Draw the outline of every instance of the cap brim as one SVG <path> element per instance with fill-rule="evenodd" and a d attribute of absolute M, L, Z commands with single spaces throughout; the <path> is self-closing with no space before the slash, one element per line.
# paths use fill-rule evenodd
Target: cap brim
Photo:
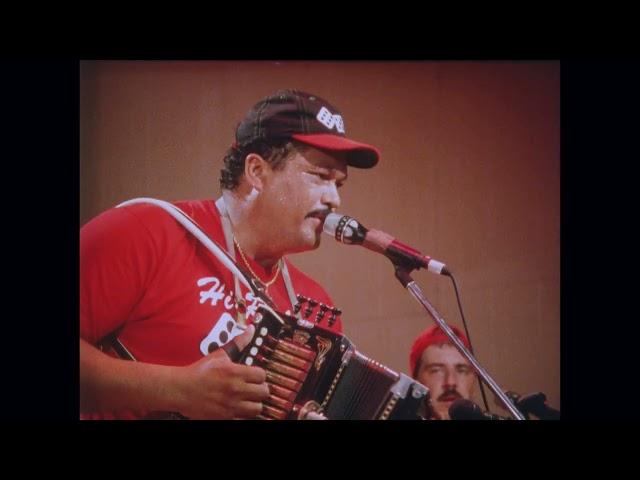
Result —
<path fill-rule="evenodd" d="M 325 134 L 293 134 L 292 138 L 305 144 L 321 149 L 340 152 L 348 152 L 347 161 L 348 165 L 358 168 L 370 168 L 376 165 L 379 161 L 380 153 L 377 148 L 370 145 L 354 141 L 337 135 Z"/>

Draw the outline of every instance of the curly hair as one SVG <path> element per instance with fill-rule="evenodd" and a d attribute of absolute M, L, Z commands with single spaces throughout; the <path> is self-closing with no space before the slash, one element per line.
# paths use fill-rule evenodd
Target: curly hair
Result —
<path fill-rule="evenodd" d="M 220 172 L 220 177 L 219 181 L 221 189 L 233 190 L 239 185 L 240 179 L 244 173 L 245 163 L 246 156 L 254 152 L 262 157 L 276 170 L 283 168 L 286 160 L 298 147 L 290 139 L 278 140 L 270 140 L 258 139 L 247 144 L 241 145 L 234 145 L 227 151 L 223 159 L 224 163 L 224 167 Z"/>

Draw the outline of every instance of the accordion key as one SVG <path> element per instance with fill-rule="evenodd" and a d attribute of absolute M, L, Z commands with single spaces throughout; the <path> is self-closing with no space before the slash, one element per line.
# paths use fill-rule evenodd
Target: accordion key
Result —
<path fill-rule="evenodd" d="M 428 388 L 405 375 L 394 371 L 360 353 L 347 337 L 316 324 L 274 311 L 260 306 L 255 319 L 255 333 L 250 343 L 241 353 L 239 363 L 265 368 L 270 395 L 257 419 L 297 419 L 324 418 L 332 420 L 421 419 L 426 417 L 429 395 Z"/>

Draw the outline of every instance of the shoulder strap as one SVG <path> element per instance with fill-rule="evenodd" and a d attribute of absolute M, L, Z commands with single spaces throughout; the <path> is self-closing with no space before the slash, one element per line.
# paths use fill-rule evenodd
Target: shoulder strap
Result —
<path fill-rule="evenodd" d="M 191 219 L 183 210 L 168 202 L 152 198 L 140 197 L 123 202 L 115 207 L 118 208 L 134 204 L 147 203 L 155 205 L 163 209 L 168 213 L 186 229 L 191 233 L 219 260 L 233 273 L 236 282 L 240 281 L 249 289 L 253 290 L 252 286 L 244 275 L 235 264 L 233 259 L 228 256 L 213 240 L 209 238 L 193 219 Z M 105 337 L 102 343 L 110 345 L 122 359 L 135 360 L 135 358 L 118 337 L 115 332 Z M 246 325 L 242 323 L 239 325 L 242 329 Z"/>
<path fill-rule="evenodd" d="M 227 247 L 227 253 L 231 256 L 234 261 L 236 260 L 231 223 L 223 197 L 220 197 L 215 203 L 217 209 L 218 209 L 220 216 Z M 236 301 L 236 317 L 237 323 L 244 326 L 246 323 L 246 306 L 239 284 L 238 276 L 234 275 L 234 293 Z"/>
<path fill-rule="evenodd" d="M 207 236 L 202 230 L 189 216 L 176 206 L 166 201 L 150 198 L 142 197 L 125 201 L 115 207 L 118 208 L 134 204 L 145 203 L 149 203 L 158 206 L 168 213 L 186 229 L 191 233 L 219 260 L 248 288 L 253 290 L 253 287 L 243 273 L 239 270 L 234 261 L 218 244 Z"/>
<path fill-rule="evenodd" d="M 215 203 L 220 214 L 227 247 L 227 253 L 235 260 L 235 250 L 233 242 L 233 236 L 231 223 L 226 204 L 223 197 L 219 197 Z M 297 303 L 297 298 L 293 286 L 286 262 L 283 256 L 280 260 L 280 267 L 283 277 L 288 297 L 293 308 Z M 235 279 L 235 286 L 236 298 L 241 298 L 237 277 Z M 301 320 L 300 313 L 295 313 L 291 310 L 291 314 Z"/>
<path fill-rule="evenodd" d="M 145 197 L 140 197 L 123 202 L 115 207 L 118 208 L 134 204 L 147 203 L 155 205 L 163 209 L 191 233 L 219 260 L 231 271 L 234 277 L 237 288 L 236 292 L 239 292 L 239 286 L 238 282 L 242 282 L 245 286 L 259 296 L 264 301 L 265 305 L 263 305 L 275 314 L 269 303 L 258 291 L 247 276 L 235 265 L 235 252 L 233 248 L 233 243 L 231 240 L 231 254 L 226 253 L 215 241 L 208 237 L 195 221 L 179 208 L 171 203 L 157 199 Z M 292 305 L 296 305 L 296 299 L 285 262 L 281 259 L 283 273 L 287 289 Z M 115 335 L 113 343 L 114 349 L 119 352 L 125 352 L 128 354 L 125 358 L 133 357 L 119 339 Z M 227 230 L 231 233 L 228 215 L 224 207 L 225 216 L 221 214 L 223 221 L 222 225 L 225 232 L 225 237 L 229 246 Z M 238 322 L 240 328 L 247 327 L 242 317 L 242 323 Z M 229 223 L 225 226 L 225 218 Z M 223 204 L 222 196 L 219 200 Z M 240 295 L 236 298 L 242 298 Z"/>

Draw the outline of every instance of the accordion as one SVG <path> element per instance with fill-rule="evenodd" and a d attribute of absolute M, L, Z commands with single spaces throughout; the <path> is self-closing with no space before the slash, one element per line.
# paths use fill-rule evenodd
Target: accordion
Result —
<path fill-rule="evenodd" d="M 423 419 L 428 418 L 429 392 L 427 388 L 404 374 L 398 373 L 360 353 L 348 338 L 309 321 L 278 313 L 263 306 L 258 309 L 254 323 L 255 333 L 249 345 L 241 351 L 238 363 L 262 367 L 266 372 L 270 395 L 257 419 L 308 419 L 353 420 Z"/>

